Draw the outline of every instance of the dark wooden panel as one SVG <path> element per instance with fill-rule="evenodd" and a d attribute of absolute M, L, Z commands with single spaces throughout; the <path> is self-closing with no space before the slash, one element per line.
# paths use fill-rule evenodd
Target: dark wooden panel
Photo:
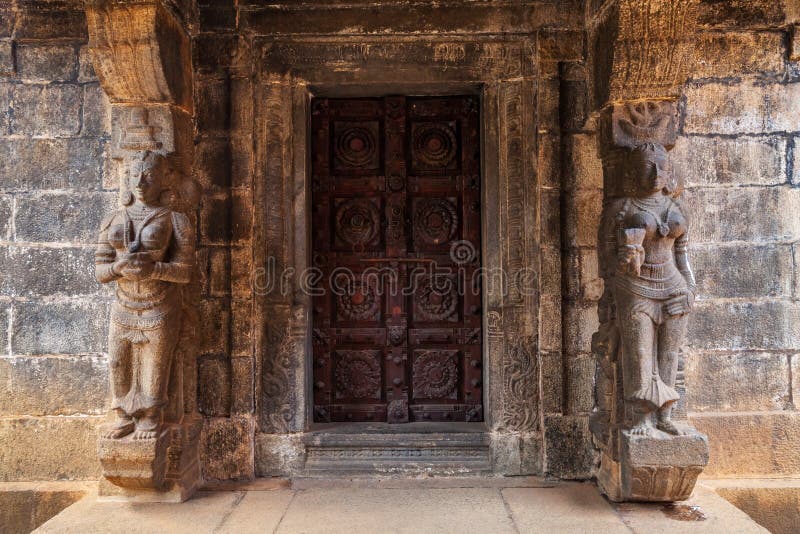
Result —
<path fill-rule="evenodd" d="M 347 99 L 316 99 L 312 101 L 313 209 L 313 263 L 322 273 L 314 298 L 313 312 L 314 390 L 315 421 L 482 421 L 482 377 L 480 267 L 480 170 L 478 101 L 475 97 L 451 97 Z"/>

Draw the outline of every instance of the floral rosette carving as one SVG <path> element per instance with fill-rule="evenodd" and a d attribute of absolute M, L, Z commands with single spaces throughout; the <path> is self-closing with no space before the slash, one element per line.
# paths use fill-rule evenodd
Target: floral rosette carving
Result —
<path fill-rule="evenodd" d="M 336 351 L 338 358 L 335 372 L 337 397 L 356 398 L 380 398 L 380 385 L 381 371 L 379 361 L 381 351 L 373 350 Z"/>

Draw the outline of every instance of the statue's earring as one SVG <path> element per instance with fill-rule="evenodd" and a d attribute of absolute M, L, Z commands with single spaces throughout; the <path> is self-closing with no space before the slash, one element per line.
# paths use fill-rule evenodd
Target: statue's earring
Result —
<path fill-rule="evenodd" d="M 122 195 L 121 201 L 122 201 L 123 206 L 129 206 L 133 204 L 134 200 L 134 195 L 129 191 L 125 191 Z"/>

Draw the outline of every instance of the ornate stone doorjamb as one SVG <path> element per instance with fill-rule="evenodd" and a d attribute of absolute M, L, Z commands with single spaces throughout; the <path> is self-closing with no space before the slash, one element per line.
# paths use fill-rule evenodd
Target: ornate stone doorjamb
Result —
<path fill-rule="evenodd" d="M 130 162 L 151 152 L 165 157 L 169 170 L 165 170 L 170 187 L 160 202 L 164 210 L 177 212 L 172 221 L 189 222 L 185 237 L 191 239 L 199 196 L 196 184 L 189 178 L 193 154 L 192 85 L 190 42 L 184 13 L 176 12 L 169 2 L 158 0 L 123 2 L 108 0 L 88 0 L 87 15 L 92 60 L 102 86 L 111 101 L 112 127 L 111 172 L 119 178 L 121 199 L 131 195 L 126 177 Z M 112 438 L 107 431 L 97 444 L 104 477 L 100 485 L 100 495 L 139 501 L 183 501 L 190 497 L 200 482 L 198 447 L 202 422 L 196 410 L 195 332 L 197 323 L 196 306 L 198 295 L 196 274 L 191 271 L 189 283 L 179 289 L 177 317 L 181 319 L 181 331 L 161 333 L 140 321 L 145 330 L 131 330 L 122 334 L 134 338 L 130 344 L 156 343 L 160 336 L 178 336 L 175 351 L 164 359 L 173 362 L 166 378 L 167 401 L 157 432 L 137 432 Z M 163 272 L 153 279 L 169 282 L 177 276 Z M 127 404 L 133 413 L 142 401 L 132 398 Z"/>
<path fill-rule="evenodd" d="M 256 343 L 260 362 L 257 413 L 259 418 L 256 463 L 260 475 L 295 472 L 303 468 L 303 444 L 289 434 L 308 431 L 310 419 L 310 299 L 302 292 L 298 277 L 311 264 L 308 251 L 309 221 L 308 123 L 311 96 L 375 96 L 385 94 L 480 94 L 483 133 L 482 218 L 484 267 L 488 275 L 507 273 L 508 291 L 503 291 L 503 281 L 487 279 L 483 310 L 484 340 L 484 413 L 491 432 L 495 471 L 509 475 L 541 473 L 543 441 L 539 386 L 539 266 L 540 218 L 546 217 L 536 172 L 536 51 L 533 42 L 520 36 L 498 37 L 419 38 L 403 42 L 361 37 L 289 42 L 262 41 L 251 48 L 261 53 L 254 90 L 256 155 L 255 216 L 264 229 L 254 246 L 255 268 L 271 266 L 278 273 L 294 273 L 286 290 L 259 297 L 261 311 L 257 315 L 268 320 Z"/>

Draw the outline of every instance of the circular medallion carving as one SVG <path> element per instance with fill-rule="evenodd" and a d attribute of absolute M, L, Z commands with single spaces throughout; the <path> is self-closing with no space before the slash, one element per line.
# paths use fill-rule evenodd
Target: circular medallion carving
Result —
<path fill-rule="evenodd" d="M 368 284 L 357 281 L 353 281 L 347 292 L 337 296 L 338 306 L 338 310 L 341 318 L 349 320 L 373 320 L 377 318 L 379 311 L 379 300 L 374 289 Z"/>
<path fill-rule="evenodd" d="M 413 381 L 415 398 L 451 398 L 457 393 L 456 389 L 458 378 L 458 371 L 455 351 L 426 351 L 417 357 L 414 366 Z"/>
<path fill-rule="evenodd" d="M 405 180 L 402 175 L 394 174 L 388 177 L 388 186 L 391 191 L 399 191 L 403 189 L 405 185 Z"/>
<path fill-rule="evenodd" d="M 366 350 L 368 351 L 337 351 L 338 359 L 335 372 L 337 395 L 341 397 L 358 398 L 374 398 L 380 394 L 380 365 L 378 361 L 379 351 Z"/>
<path fill-rule="evenodd" d="M 378 209 L 371 201 L 363 199 L 350 199 L 339 205 L 336 211 L 336 234 L 344 242 L 352 246 L 363 246 L 371 242 L 377 236 L 380 226 L 380 217 Z"/>
<path fill-rule="evenodd" d="M 416 125 L 413 134 L 413 156 L 417 167 L 436 169 L 450 167 L 455 159 L 457 152 L 457 140 L 455 132 L 451 125 L 447 123 L 423 123 Z"/>
<path fill-rule="evenodd" d="M 420 287 L 415 294 L 415 302 L 419 318 L 426 321 L 444 321 L 451 320 L 455 314 L 458 302 L 455 285 L 452 279 L 445 280 L 440 284 L 432 284 L 430 279 L 425 279 L 420 283 Z"/>
<path fill-rule="evenodd" d="M 376 157 L 377 145 L 377 141 L 372 133 L 368 128 L 361 126 L 348 126 L 337 132 L 334 149 L 337 160 L 344 166 L 358 168 L 371 166 Z"/>
<path fill-rule="evenodd" d="M 441 198 L 435 199 L 418 199 L 414 216 L 414 226 L 417 234 L 417 238 L 426 243 L 436 245 L 450 241 L 456 234 L 459 222 L 456 207 L 450 200 Z"/>

